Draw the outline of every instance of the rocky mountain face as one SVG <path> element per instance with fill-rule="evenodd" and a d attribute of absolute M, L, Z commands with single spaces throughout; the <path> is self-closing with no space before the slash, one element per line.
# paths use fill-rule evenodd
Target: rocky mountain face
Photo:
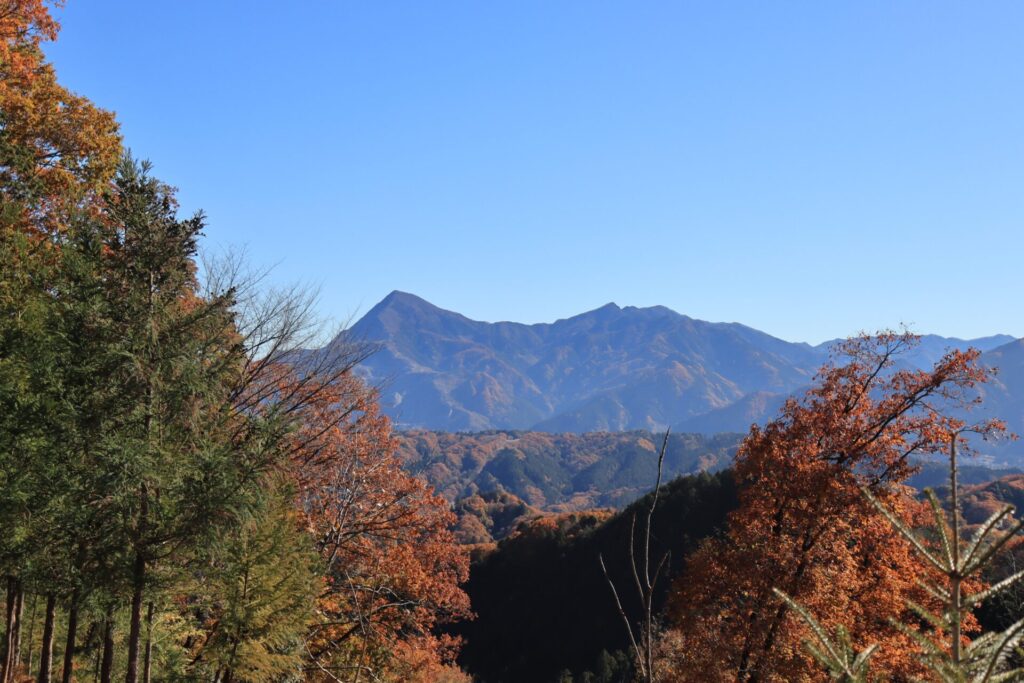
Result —
<path fill-rule="evenodd" d="M 620 307 L 614 304 L 549 324 L 492 323 L 475 321 L 406 293 L 392 292 L 332 344 L 357 339 L 372 343 L 378 351 L 360 366 L 367 380 L 381 387 L 384 407 L 400 429 L 424 429 L 453 432 L 500 429 L 574 432 L 676 429 L 692 433 L 745 432 L 751 423 L 764 421 L 774 415 L 786 397 L 805 388 L 828 356 L 832 341 L 815 346 L 784 341 L 738 323 L 712 323 L 691 318 L 664 307 Z M 1002 416 L 1016 431 L 1024 431 L 1024 342 L 1005 335 L 969 340 L 924 335 L 919 346 L 900 361 L 907 366 L 928 367 L 948 349 L 972 346 L 984 352 L 983 362 L 1001 368 L 998 380 L 986 388 L 986 413 Z"/>

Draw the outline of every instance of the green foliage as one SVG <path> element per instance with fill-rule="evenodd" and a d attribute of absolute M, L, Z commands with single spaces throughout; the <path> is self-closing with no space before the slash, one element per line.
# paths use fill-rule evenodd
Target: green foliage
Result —
<path fill-rule="evenodd" d="M 296 644 L 310 615 L 317 584 L 311 539 L 297 531 L 295 517 L 282 521 L 285 493 L 268 500 L 261 491 L 266 471 L 286 458 L 286 429 L 270 411 L 241 413 L 233 408 L 248 358 L 236 328 L 232 291 L 203 297 L 196 276 L 196 242 L 204 224 L 201 216 L 178 220 L 172 190 L 152 177 L 147 166 L 126 158 L 101 202 L 69 208 L 62 232 L 44 236 L 25 227 L 33 207 L 28 193 L 6 184 L 3 191 L 25 199 L 20 210 L 6 202 L 0 220 L 0 520 L 0 570 L 35 607 L 49 594 L 58 599 L 58 641 L 52 645 L 59 667 L 70 613 L 80 616 L 76 639 L 80 660 L 99 661 L 104 623 L 112 619 L 117 670 L 129 668 L 128 650 L 141 668 L 143 641 L 152 642 L 152 665 L 168 681 L 192 667 L 189 648 L 207 639 L 207 623 L 179 602 L 192 584 L 195 561 L 216 547 L 220 553 L 214 566 L 229 572 L 246 562 L 291 571 L 279 586 L 255 583 L 264 594 L 280 588 L 280 602 L 261 606 L 257 598 L 238 605 L 230 619 L 233 641 L 248 663 L 238 665 L 238 677 L 261 681 L 274 677 L 267 671 L 298 670 Z M 23 644 L 21 659 L 41 648 L 38 609 L 7 627 Z M 151 619 L 143 624 L 146 604 L 155 606 Z M 222 604 L 247 596 L 228 594 Z"/>
<path fill-rule="evenodd" d="M 230 671 L 233 679 L 244 682 L 282 680 L 301 669 L 303 653 L 301 643 L 312 617 L 319 586 L 317 570 L 318 560 L 309 537 L 301 530 L 289 491 L 278 484 L 268 494 L 265 505 L 237 529 L 220 533 L 217 542 L 207 549 L 209 556 L 196 573 L 199 577 L 191 610 L 204 615 L 208 634 L 196 657 L 200 669 L 208 674 Z"/>

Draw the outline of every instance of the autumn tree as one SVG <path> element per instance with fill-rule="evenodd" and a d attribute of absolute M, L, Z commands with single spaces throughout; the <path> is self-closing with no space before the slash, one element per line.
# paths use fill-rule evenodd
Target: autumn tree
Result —
<path fill-rule="evenodd" d="M 388 419 L 380 415 L 375 393 L 353 374 L 346 372 L 305 407 L 301 430 L 297 431 L 292 471 L 298 485 L 299 501 L 325 567 L 326 585 L 318 604 L 319 620 L 313 625 L 306 643 L 311 678 L 359 680 L 370 675 L 397 680 L 417 680 L 427 668 L 438 667 L 454 653 L 453 642 L 432 632 L 435 625 L 469 614 L 468 598 L 458 585 L 468 577 L 468 555 L 456 545 L 450 529 L 455 520 L 446 502 L 430 490 L 424 482 L 406 473 L 395 455 Z"/>
<path fill-rule="evenodd" d="M 949 410 L 970 400 L 972 387 L 986 379 L 986 372 L 976 365 L 977 352 L 950 352 L 929 371 L 900 369 L 896 365 L 900 355 L 917 341 L 911 334 L 887 334 L 854 338 L 842 345 L 834 363 L 822 369 L 813 388 L 800 400 L 789 399 L 779 417 L 764 427 L 753 427 L 737 453 L 735 474 L 740 490 L 740 507 L 730 515 L 727 534 L 701 546 L 678 581 L 669 612 L 675 631 L 668 640 L 676 644 L 673 654 L 665 656 L 662 669 L 679 680 L 778 681 L 818 680 L 819 669 L 802 644 L 808 630 L 772 591 L 779 588 L 814 614 L 827 629 L 845 623 L 855 646 L 870 641 L 880 645 L 875 664 L 888 676 L 904 676 L 920 669 L 911 656 L 912 640 L 888 621 L 904 616 L 908 599 L 927 606 L 934 600 L 917 585 L 922 572 L 909 546 L 860 492 L 864 486 L 895 515 L 913 525 L 922 508 L 900 484 L 914 471 L 913 457 L 938 453 L 946 444 L 946 435 L 963 425 Z"/>
<path fill-rule="evenodd" d="M 49 231 L 61 226 L 66 215 L 61 209 L 80 201 L 92 191 L 101 189 L 113 174 L 120 155 L 120 141 L 114 115 L 98 108 L 86 98 L 74 94 L 58 83 L 54 67 L 45 61 L 41 45 L 56 38 L 59 28 L 44 0 L 0 0 L 0 189 L 0 197 L 8 201 L 26 182 L 36 182 L 41 190 L 39 202 L 25 208 L 25 220 L 37 229 Z"/>
<path fill-rule="evenodd" d="M 935 612 L 915 603 L 908 604 L 916 623 L 895 625 L 919 646 L 918 656 L 935 680 L 945 683 L 991 683 L 1024 679 L 1024 670 L 1010 661 L 1024 634 L 1024 619 L 1019 619 L 1000 631 L 988 631 L 968 642 L 962 629 L 965 616 L 984 603 L 1008 592 L 1024 577 L 1024 571 L 1014 572 L 990 586 L 979 586 L 979 579 L 994 562 L 998 553 L 1008 549 L 1024 526 L 1024 520 L 1013 518 L 1015 507 L 1005 504 L 977 527 L 969 539 L 965 538 L 960 500 L 958 450 L 969 446 L 965 433 L 987 436 L 1003 428 L 1000 422 L 988 422 L 967 426 L 949 434 L 949 500 L 945 509 L 934 490 L 924 489 L 933 515 L 932 525 L 922 530 L 911 529 L 867 488 L 861 491 L 914 549 L 920 563 L 941 580 L 937 583 L 925 582 L 924 586 L 940 606 Z M 853 648 L 847 628 L 839 626 L 834 634 L 825 629 L 809 611 L 777 588 L 775 593 L 810 627 L 811 635 L 806 643 L 808 650 L 833 679 L 849 683 L 867 683 L 872 680 L 871 663 L 880 646 L 874 642 L 858 652 Z M 918 624 L 926 624 L 930 629 L 922 632 Z"/>
<path fill-rule="evenodd" d="M 61 403 L 60 335 L 51 325 L 62 253 L 59 236 L 77 211 L 86 209 L 112 175 L 121 147 L 114 117 L 58 84 L 53 67 L 45 61 L 41 45 L 55 38 L 59 28 L 44 0 L 4 0 L 0 2 L 0 274 L 0 377 L 3 388 L 0 433 L 3 467 L 0 512 L 5 533 L 1 554 L 8 586 L 8 604 L 3 678 L 8 681 L 21 661 L 21 618 L 30 570 L 43 582 L 57 574 L 67 578 L 59 560 L 61 544 L 44 545 L 38 540 L 56 528 L 53 503 L 69 511 L 68 502 L 58 503 L 59 481 L 43 474 L 60 474 L 58 439 L 66 434 L 67 405 Z M 56 608 L 55 598 L 47 600 L 47 615 Z M 37 551 L 46 549 L 49 557 L 41 557 Z M 31 528 L 22 523 L 31 518 Z"/>

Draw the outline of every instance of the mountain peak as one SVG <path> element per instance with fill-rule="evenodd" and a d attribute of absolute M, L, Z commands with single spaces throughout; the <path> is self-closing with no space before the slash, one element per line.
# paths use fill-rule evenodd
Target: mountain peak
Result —
<path fill-rule="evenodd" d="M 367 312 L 352 328 L 360 337 L 382 341 L 399 334 L 415 335 L 422 331 L 431 330 L 457 336 L 465 333 L 467 328 L 478 324 L 459 314 L 439 307 L 416 295 L 398 290 L 394 290 Z"/>
<path fill-rule="evenodd" d="M 422 298 L 410 293 L 398 290 L 393 290 L 373 308 L 389 307 L 399 305 L 417 307 L 424 307 L 437 308 L 434 305 Z"/>
<path fill-rule="evenodd" d="M 616 314 L 621 312 L 623 309 L 613 302 L 610 302 L 592 311 L 591 313 L 600 316 L 604 316 Z"/>
<path fill-rule="evenodd" d="M 394 290 L 378 303 L 366 314 L 365 319 L 377 319 L 383 316 L 392 316 L 419 318 L 423 316 L 450 316 L 463 317 L 458 314 L 441 308 L 418 296 L 404 291 Z"/>

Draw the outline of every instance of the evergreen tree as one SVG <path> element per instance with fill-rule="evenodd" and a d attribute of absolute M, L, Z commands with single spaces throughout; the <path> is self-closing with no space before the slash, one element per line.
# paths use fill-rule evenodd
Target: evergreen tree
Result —
<path fill-rule="evenodd" d="M 203 222 L 202 214 L 179 221 L 172 191 L 149 174 L 149 166 L 126 157 L 119 167 L 113 190 L 106 200 L 106 216 L 112 230 L 104 246 L 109 254 L 106 295 L 113 329 L 122 342 L 118 352 L 122 362 L 111 374 L 122 400 L 115 437 L 101 455 L 99 470 L 106 495 L 102 502 L 114 516 L 126 521 L 120 531 L 131 588 L 126 683 L 135 683 L 138 677 L 144 595 L 152 566 L 161 559 L 206 540 L 218 524 L 228 520 L 244 500 L 258 464 L 248 463 L 230 438 L 234 419 L 230 395 L 245 355 L 233 332 L 230 293 L 212 301 L 199 297 L 194 260 Z"/>
<path fill-rule="evenodd" d="M 321 588 L 318 576 L 318 560 L 310 538 L 301 527 L 301 520 L 294 506 L 292 493 L 279 481 L 270 480 L 263 505 L 238 528 L 222 532 L 206 552 L 209 556 L 202 569 L 195 572 L 201 579 L 197 586 L 194 610 L 204 615 L 207 635 L 191 658 L 206 675 L 215 675 L 222 683 L 288 680 L 300 677 L 304 658 L 302 643 L 313 615 L 315 602 Z"/>

